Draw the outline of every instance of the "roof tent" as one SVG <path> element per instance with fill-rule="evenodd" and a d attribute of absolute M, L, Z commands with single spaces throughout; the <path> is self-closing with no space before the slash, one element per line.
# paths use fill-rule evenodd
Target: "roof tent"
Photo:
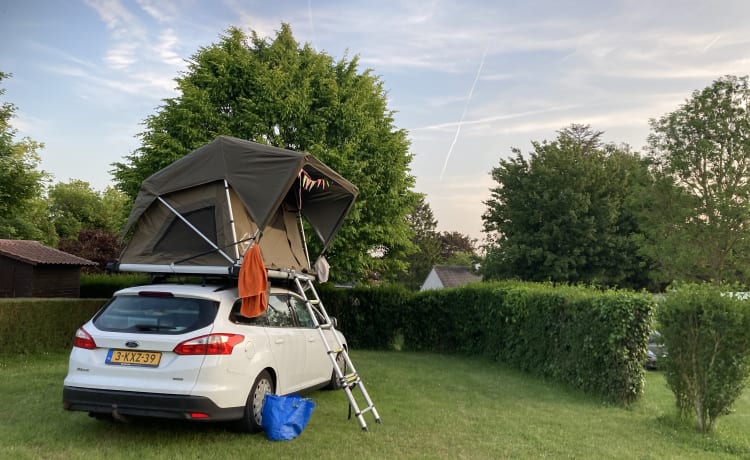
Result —
<path fill-rule="evenodd" d="M 131 236 L 119 259 L 118 270 L 125 271 L 201 274 L 233 274 L 245 251 L 258 240 L 266 268 L 312 273 L 301 222 L 303 217 L 320 240 L 325 252 L 354 204 L 358 191 L 356 187 L 310 154 L 282 149 L 226 136 L 220 136 L 144 180 L 123 232 Z"/>

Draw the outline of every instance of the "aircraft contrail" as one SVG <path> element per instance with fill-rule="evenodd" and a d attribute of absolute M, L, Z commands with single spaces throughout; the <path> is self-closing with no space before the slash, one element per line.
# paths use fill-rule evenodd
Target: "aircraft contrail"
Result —
<path fill-rule="evenodd" d="M 316 40 L 315 33 L 315 29 L 313 21 L 312 10 L 311 4 L 312 0 L 308 0 L 308 19 L 312 34 L 313 38 L 313 49 L 317 50 L 316 46 L 315 45 Z"/>
<path fill-rule="evenodd" d="M 449 160 L 460 133 L 463 122 L 477 82 L 480 76 L 484 64 L 488 49 L 489 48 L 485 47 L 476 75 L 469 92 L 464 109 L 458 124 L 455 135 L 451 144 L 441 171 L 440 180 L 442 181 Z"/>

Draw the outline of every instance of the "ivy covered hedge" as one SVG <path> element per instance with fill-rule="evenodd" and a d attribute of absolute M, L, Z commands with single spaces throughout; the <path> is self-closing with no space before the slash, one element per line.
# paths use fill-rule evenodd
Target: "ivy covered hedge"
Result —
<path fill-rule="evenodd" d="M 397 288 L 361 288 L 349 290 L 320 290 L 330 315 L 336 316 L 352 347 L 363 348 L 392 348 L 395 342 L 407 350 L 481 355 L 625 404 L 637 399 L 642 393 L 644 373 L 643 365 L 654 306 L 651 296 L 624 291 L 603 291 L 574 287 L 554 287 L 549 285 L 525 283 L 480 283 L 463 288 L 413 293 Z"/>

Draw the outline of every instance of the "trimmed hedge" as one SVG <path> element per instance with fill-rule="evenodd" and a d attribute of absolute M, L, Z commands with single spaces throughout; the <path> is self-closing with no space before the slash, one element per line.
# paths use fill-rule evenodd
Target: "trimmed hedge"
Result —
<path fill-rule="evenodd" d="M 339 324 L 338 328 L 345 332 L 348 343 L 355 348 L 382 349 L 394 349 L 403 331 L 405 315 L 404 311 L 413 301 L 414 293 L 401 286 L 363 287 L 351 289 L 336 289 L 327 284 L 319 287 L 318 292 L 329 315 L 337 318 Z"/>
<path fill-rule="evenodd" d="M 654 307 L 652 296 L 624 291 L 604 291 L 575 287 L 554 287 L 542 284 L 509 283 L 479 283 L 466 287 L 414 293 L 398 288 L 360 288 L 343 291 L 322 290 L 321 294 L 330 314 L 338 317 L 341 327 L 353 348 L 391 348 L 403 336 L 403 348 L 407 350 L 482 355 L 532 373 L 566 383 L 587 392 L 601 395 L 609 400 L 627 404 L 637 399 L 642 394 L 647 343 Z"/>
<path fill-rule="evenodd" d="M 93 316 L 105 303 L 106 299 L 64 299 L 60 298 L 42 299 L 16 298 L 18 299 L 0 299 L 0 353 L 12 353 L 17 354 L 34 353 L 65 350 L 71 348 L 76 330 Z"/>
<path fill-rule="evenodd" d="M 466 287 L 414 293 L 398 286 L 389 286 L 337 289 L 327 285 L 320 286 L 318 290 L 330 315 L 336 317 L 352 348 L 395 349 L 481 355 L 604 397 L 609 400 L 627 404 L 637 399 L 642 393 L 644 376 L 643 365 L 654 306 L 650 295 L 621 291 L 603 291 L 574 287 L 555 287 L 543 284 L 505 282 L 501 283 L 477 283 Z M 0 299 L 0 352 L 24 353 L 68 348 L 77 328 L 91 317 L 105 301 L 101 299 Z"/>

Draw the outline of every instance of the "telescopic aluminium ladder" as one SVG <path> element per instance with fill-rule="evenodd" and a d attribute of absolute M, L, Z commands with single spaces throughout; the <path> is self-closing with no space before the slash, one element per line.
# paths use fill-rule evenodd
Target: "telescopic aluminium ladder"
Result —
<path fill-rule="evenodd" d="M 318 330 L 331 362 L 340 387 L 346 393 L 350 406 L 358 420 L 362 431 L 369 431 L 363 415 L 369 412 L 373 414 L 376 423 L 381 423 L 381 419 L 361 379 L 352 362 L 346 349 L 343 345 L 339 336 L 334 330 L 334 326 L 318 294 L 313 285 L 311 278 L 297 274 L 293 278 L 299 292 L 303 298 L 307 308 L 313 320 L 314 325 Z M 354 396 L 353 390 L 357 388 L 360 390 L 366 406 L 361 409 Z M 337 356 L 343 356 L 346 367 L 342 370 L 337 363 Z M 334 348 L 332 348 L 328 338 L 325 333 L 326 329 L 332 331 L 330 335 L 334 337 Z M 309 290 L 310 295 L 306 294 Z"/>

